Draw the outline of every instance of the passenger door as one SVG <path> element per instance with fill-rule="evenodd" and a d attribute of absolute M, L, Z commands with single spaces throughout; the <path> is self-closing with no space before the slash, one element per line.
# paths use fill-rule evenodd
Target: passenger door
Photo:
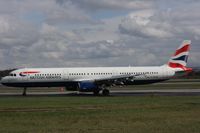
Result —
<path fill-rule="evenodd" d="M 69 80 L 69 72 L 67 70 L 63 70 L 63 80 Z"/>

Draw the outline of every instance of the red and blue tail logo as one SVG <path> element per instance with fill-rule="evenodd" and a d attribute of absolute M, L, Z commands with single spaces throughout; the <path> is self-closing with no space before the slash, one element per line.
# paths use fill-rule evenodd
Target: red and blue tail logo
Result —
<path fill-rule="evenodd" d="M 180 68 L 185 71 L 191 71 L 191 68 L 187 68 L 186 65 L 187 65 L 187 61 L 189 54 L 190 47 L 191 41 L 189 40 L 184 40 L 182 44 L 180 46 L 176 51 L 175 53 L 170 59 L 168 63 L 168 66 L 172 68 Z"/>

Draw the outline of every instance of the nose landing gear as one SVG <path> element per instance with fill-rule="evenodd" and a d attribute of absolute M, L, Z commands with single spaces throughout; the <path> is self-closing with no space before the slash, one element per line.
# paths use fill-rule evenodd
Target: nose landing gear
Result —
<path fill-rule="evenodd" d="M 28 95 L 26 93 L 27 88 L 25 87 L 23 90 L 23 91 L 22 95 L 24 96 Z"/>

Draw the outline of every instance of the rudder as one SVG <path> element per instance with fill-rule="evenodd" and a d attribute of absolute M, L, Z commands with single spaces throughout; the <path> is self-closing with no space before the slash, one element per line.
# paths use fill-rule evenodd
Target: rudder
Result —
<path fill-rule="evenodd" d="M 168 66 L 172 68 L 180 68 L 184 70 L 187 70 L 186 65 L 187 65 L 187 61 L 189 54 L 190 47 L 191 43 L 191 40 L 184 40 L 183 42 L 178 48 L 174 54 L 170 59 L 168 62 Z"/>

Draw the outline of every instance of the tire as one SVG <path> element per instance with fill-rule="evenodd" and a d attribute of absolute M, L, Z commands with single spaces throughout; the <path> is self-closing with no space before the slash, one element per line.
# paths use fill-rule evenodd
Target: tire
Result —
<path fill-rule="evenodd" d="M 109 96 L 110 95 L 110 91 L 107 89 L 103 89 L 102 93 L 104 97 L 105 96 Z"/>

